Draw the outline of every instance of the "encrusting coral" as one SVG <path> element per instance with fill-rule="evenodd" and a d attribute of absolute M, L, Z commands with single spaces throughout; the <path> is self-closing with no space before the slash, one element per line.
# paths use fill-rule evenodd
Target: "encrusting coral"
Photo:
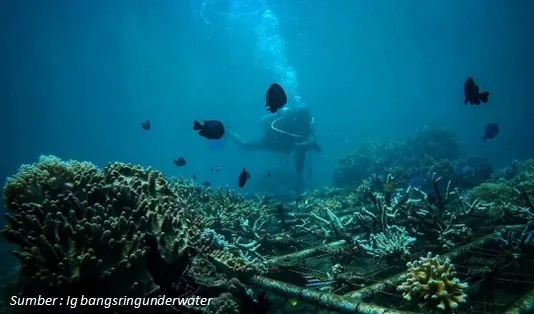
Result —
<path fill-rule="evenodd" d="M 397 291 L 403 292 L 403 298 L 409 301 L 413 299 L 419 301 L 419 307 L 430 307 L 434 306 L 438 309 L 443 310 L 455 310 L 460 304 L 466 302 L 467 296 L 463 291 L 469 286 L 465 283 L 462 283 L 456 276 L 455 267 L 448 258 L 443 263 L 439 261 L 439 256 L 432 257 L 432 253 L 429 252 L 426 257 L 420 257 L 417 261 L 407 263 L 408 270 L 403 276 L 404 283 L 397 287 Z"/>

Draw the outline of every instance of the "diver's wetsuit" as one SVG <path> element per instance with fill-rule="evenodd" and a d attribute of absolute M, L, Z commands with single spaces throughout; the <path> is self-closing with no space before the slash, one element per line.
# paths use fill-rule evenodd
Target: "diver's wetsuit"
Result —
<path fill-rule="evenodd" d="M 295 150 L 295 165 L 300 186 L 302 182 L 302 175 L 304 168 L 305 159 L 307 150 L 312 149 L 318 152 L 321 150 L 315 139 L 314 132 L 311 127 L 313 120 L 308 109 L 302 108 L 294 110 L 287 110 L 275 115 L 270 116 L 265 121 L 264 134 L 261 140 L 257 141 L 245 141 L 238 135 L 229 131 L 230 135 L 240 147 L 246 150 L 263 150 L 273 152 L 290 153 Z"/>

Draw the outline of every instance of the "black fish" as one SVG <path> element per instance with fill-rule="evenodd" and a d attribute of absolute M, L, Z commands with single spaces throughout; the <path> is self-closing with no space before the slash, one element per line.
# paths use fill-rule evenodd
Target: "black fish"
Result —
<path fill-rule="evenodd" d="M 209 187 L 211 186 L 211 183 L 208 181 L 204 181 L 202 184 L 204 185 L 202 186 Z"/>
<path fill-rule="evenodd" d="M 197 133 L 201 136 L 211 140 L 218 139 L 222 138 L 225 133 L 225 128 L 221 121 L 215 120 L 206 120 L 202 125 L 199 121 L 195 120 L 193 128 L 196 131 L 200 131 Z"/>
<path fill-rule="evenodd" d="M 197 178 L 196 174 L 193 174 L 192 179 L 194 180 L 198 179 Z"/>
<path fill-rule="evenodd" d="M 243 169 L 238 178 L 238 186 L 241 188 L 243 188 L 245 185 L 247 181 L 251 176 L 249 172 L 244 168 Z"/>
<path fill-rule="evenodd" d="M 271 113 L 275 113 L 287 103 L 287 96 L 284 90 L 279 84 L 275 83 L 272 83 L 266 93 L 266 106 Z"/>
<path fill-rule="evenodd" d="M 489 93 L 488 91 L 480 93 L 479 90 L 479 86 L 474 82 L 473 78 L 469 77 L 464 84 L 464 86 L 465 104 L 478 105 L 482 103 L 488 103 Z"/>
<path fill-rule="evenodd" d="M 483 137 L 482 138 L 484 141 L 495 138 L 498 134 L 500 130 L 500 128 L 498 124 L 496 123 L 488 123 L 486 126 Z"/>
<path fill-rule="evenodd" d="M 145 120 L 147 121 L 144 121 L 141 125 L 143 129 L 148 131 L 149 130 L 151 129 L 151 124 L 150 120 Z"/>
<path fill-rule="evenodd" d="M 267 174 L 267 176 L 270 180 L 271 176 L 270 170 Z"/>
<path fill-rule="evenodd" d="M 183 157 L 179 157 L 179 158 L 174 160 L 173 162 L 177 167 L 181 167 L 186 165 L 187 163 L 187 162 Z"/>

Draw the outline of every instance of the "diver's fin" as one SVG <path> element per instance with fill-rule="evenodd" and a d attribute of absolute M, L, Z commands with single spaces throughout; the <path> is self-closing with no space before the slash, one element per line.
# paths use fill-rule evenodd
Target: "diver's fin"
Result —
<path fill-rule="evenodd" d="M 487 92 L 483 92 L 479 94 L 479 96 L 480 100 L 484 103 L 487 103 L 488 101 L 489 96 L 489 92 L 485 91 Z"/>

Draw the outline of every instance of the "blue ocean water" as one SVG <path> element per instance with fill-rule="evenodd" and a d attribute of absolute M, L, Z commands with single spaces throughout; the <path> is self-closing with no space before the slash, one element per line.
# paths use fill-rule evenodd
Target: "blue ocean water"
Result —
<path fill-rule="evenodd" d="M 443 216 L 449 200 L 468 214 L 488 214 L 488 220 L 467 225 L 485 238 L 499 219 L 522 230 L 496 232 L 500 242 L 494 257 L 510 256 L 511 271 L 504 274 L 506 284 L 491 286 L 491 282 L 503 279 L 484 273 L 470 273 L 469 263 L 489 260 L 490 248 L 469 249 L 469 260 L 455 261 L 462 277 L 476 288 L 468 292 L 470 301 L 461 308 L 481 312 L 481 308 L 507 308 L 532 289 L 531 247 L 533 238 L 532 175 L 511 161 L 534 158 L 534 108 L 531 94 L 534 84 L 534 1 L 522 0 L 379 1 L 271 0 L 54 0 L 0 0 L 0 133 L 3 149 L 0 158 L 0 186 L 24 164 L 35 163 L 43 154 L 93 163 L 102 168 L 112 162 L 126 162 L 159 170 L 169 177 L 186 177 L 213 187 L 228 187 L 250 197 L 259 192 L 270 192 L 278 198 L 258 198 L 259 217 L 253 219 L 251 202 L 237 209 L 234 205 L 213 206 L 216 225 L 225 218 L 236 229 L 203 229 L 202 233 L 218 241 L 220 250 L 234 240 L 234 248 L 243 247 L 240 231 L 253 231 L 246 248 L 255 253 L 257 240 L 282 245 L 263 246 L 265 259 L 336 240 L 351 241 L 351 251 L 333 250 L 313 261 L 298 254 L 299 266 L 324 266 L 301 273 L 318 285 L 331 284 L 330 272 L 360 277 L 353 287 L 372 286 L 364 280 L 382 280 L 364 267 L 360 258 L 367 243 L 356 243 L 367 220 L 356 219 L 369 200 L 378 208 L 378 197 L 368 191 L 383 190 L 385 202 L 398 201 L 406 187 L 434 211 L 414 211 L 416 219 L 398 219 L 397 231 L 418 236 L 418 253 L 429 244 L 445 253 L 472 240 L 465 225 L 451 223 L 464 215 Z M 237 145 L 238 139 L 258 141 L 277 128 L 265 106 L 265 91 L 275 81 L 284 87 L 288 98 L 287 108 L 309 108 L 318 145 L 307 153 L 300 188 L 295 169 L 299 159 L 276 148 L 271 151 L 247 151 Z M 23 251 L 17 257 L 34 262 L 48 246 L 20 245 L 17 233 L 23 228 L 28 239 L 55 226 L 43 216 L 46 227 L 35 231 L 36 222 L 19 218 L 7 228 L 11 243 L 0 241 L 0 287 L 0 313 L 4 296 L 16 290 L 6 290 L 3 283 L 18 276 L 19 260 L 6 258 L 15 242 Z M 192 130 L 194 121 L 221 120 L 227 129 L 224 138 L 208 141 Z M 474 106 L 464 104 L 464 81 L 472 76 L 483 91 L 490 91 L 489 102 Z M 451 140 L 440 132 L 397 146 L 392 142 L 407 140 L 429 124 L 453 133 L 461 147 L 444 152 L 442 147 Z M 23 193 L 24 202 L 17 210 L 41 207 L 38 185 L 22 190 L 11 187 L 11 194 Z M 57 199 L 72 187 L 85 196 L 85 188 L 50 177 Z M 509 200 L 520 196 L 522 200 L 513 205 L 525 212 L 521 220 L 508 220 Z M 90 256 L 88 247 L 69 242 L 69 258 Z M 373 266 L 404 264 L 407 253 L 369 263 Z M 499 135 L 488 141 L 481 140 L 488 122 L 499 124 Z M 398 304 L 402 295 L 387 291 L 376 304 Z M 431 239 L 422 238 L 423 229 L 399 227 L 413 221 L 430 226 Z M 282 265 L 266 263 L 271 278 L 287 276 L 281 270 Z M 144 252 L 161 259 L 145 234 Z M 239 173 L 250 173 L 248 185 L 238 188 Z M 203 204 L 213 195 L 192 186 Z M 510 185 L 501 187 L 496 170 L 511 165 L 498 175 Z M 300 301 L 278 297 L 278 305 Z M 386 232 L 387 215 L 381 215 L 382 233 Z M 315 229 L 306 225 L 312 216 L 318 221 Z M 63 215 L 70 209 L 72 199 L 67 196 Z M 140 127 L 145 120 L 151 121 L 150 131 Z M 503 210 L 503 215 L 493 217 L 492 209 Z M 116 199 L 105 194 L 106 202 L 117 204 Z M 46 263 L 62 268 L 53 257 Z M 311 189 L 335 185 L 341 189 Z M 359 297 L 353 303 L 366 310 Z M 437 157 L 428 165 L 427 153 Z M 284 245 L 296 239 L 299 247 Z M 416 237 L 407 237 L 408 244 L 413 245 Z M 186 165 L 172 162 L 183 157 Z M 310 313 L 305 306 L 294 311 Z M 515 250 L 524 249 L 522 260 Z M 48 214 L 56 207 L 47 203 Z M 472 205 L 463 203 L 471 195 Z M 278 202 L 271 213 L 270 202 Z M 487 196 L 480 204 L 478 194 Z M 81 216 L 90 217 L 90 209 Z"/>
<path fill-rule="evenodd" d="M 245 166 L 253 175 L 266 173 L 272 168 L 287 168 L 291 174 L 293 164 L 276 153 L 244 152 L 229 143 L 209 143 L 191 130 L 193 120 L 218 119 L 247 139 L 261 138 L 260 118 L 265 114 L 264 95 L 269 83 L 278 82 L 285 87 L 289 98 L 288 106 L 305 105 L 313 111 L 317 136 L 322 146 L 322 153 L 314 154 L 307 166 L 311 173 L 308 186 L 327 185 L 331 183 L 336 160 L 367 140 L 406 138 L 426 124 L 435 124 L 456 133 L 467 155 L 482 156 L 497 165 L 532 156 L 533 112 L 531 96 L 534 44 L 533 3 L 529 1 L 426 1 L 404 2 L 394 0 L 376 1 L 226 0 L 140 1 L 34 1 L 23 0 L 0 2 L 0 65 L 1 132 L 4 152 L 0 160 L 0 179 L 13 174 L 21 163 L 32 163 L 42 154 L 52 154 L 64 159 L 89 160 L 100 166 L 113 161 L 129 162 L 158 169 L 170 176 L 196 176 L 213 184 L 235 186 L 238 173 Z M 467 76 L 473 76 L 481 87 L 491 91 L 491 103 L 477 107 L 465 106 L 463 102 L 463 82 Z M 502 131 L 496 140 L 486 143 L 480 140 L 485 124 L 491 121 L 499 122 Z M 181 155 L 189 164 L 178 169 L 172 161 Z M 140 128 L 140 122 L 151 119 L 152 128 L 148 133 Z M 221 166 L 221 172 L 209 171 L 214 166 Z"/>

